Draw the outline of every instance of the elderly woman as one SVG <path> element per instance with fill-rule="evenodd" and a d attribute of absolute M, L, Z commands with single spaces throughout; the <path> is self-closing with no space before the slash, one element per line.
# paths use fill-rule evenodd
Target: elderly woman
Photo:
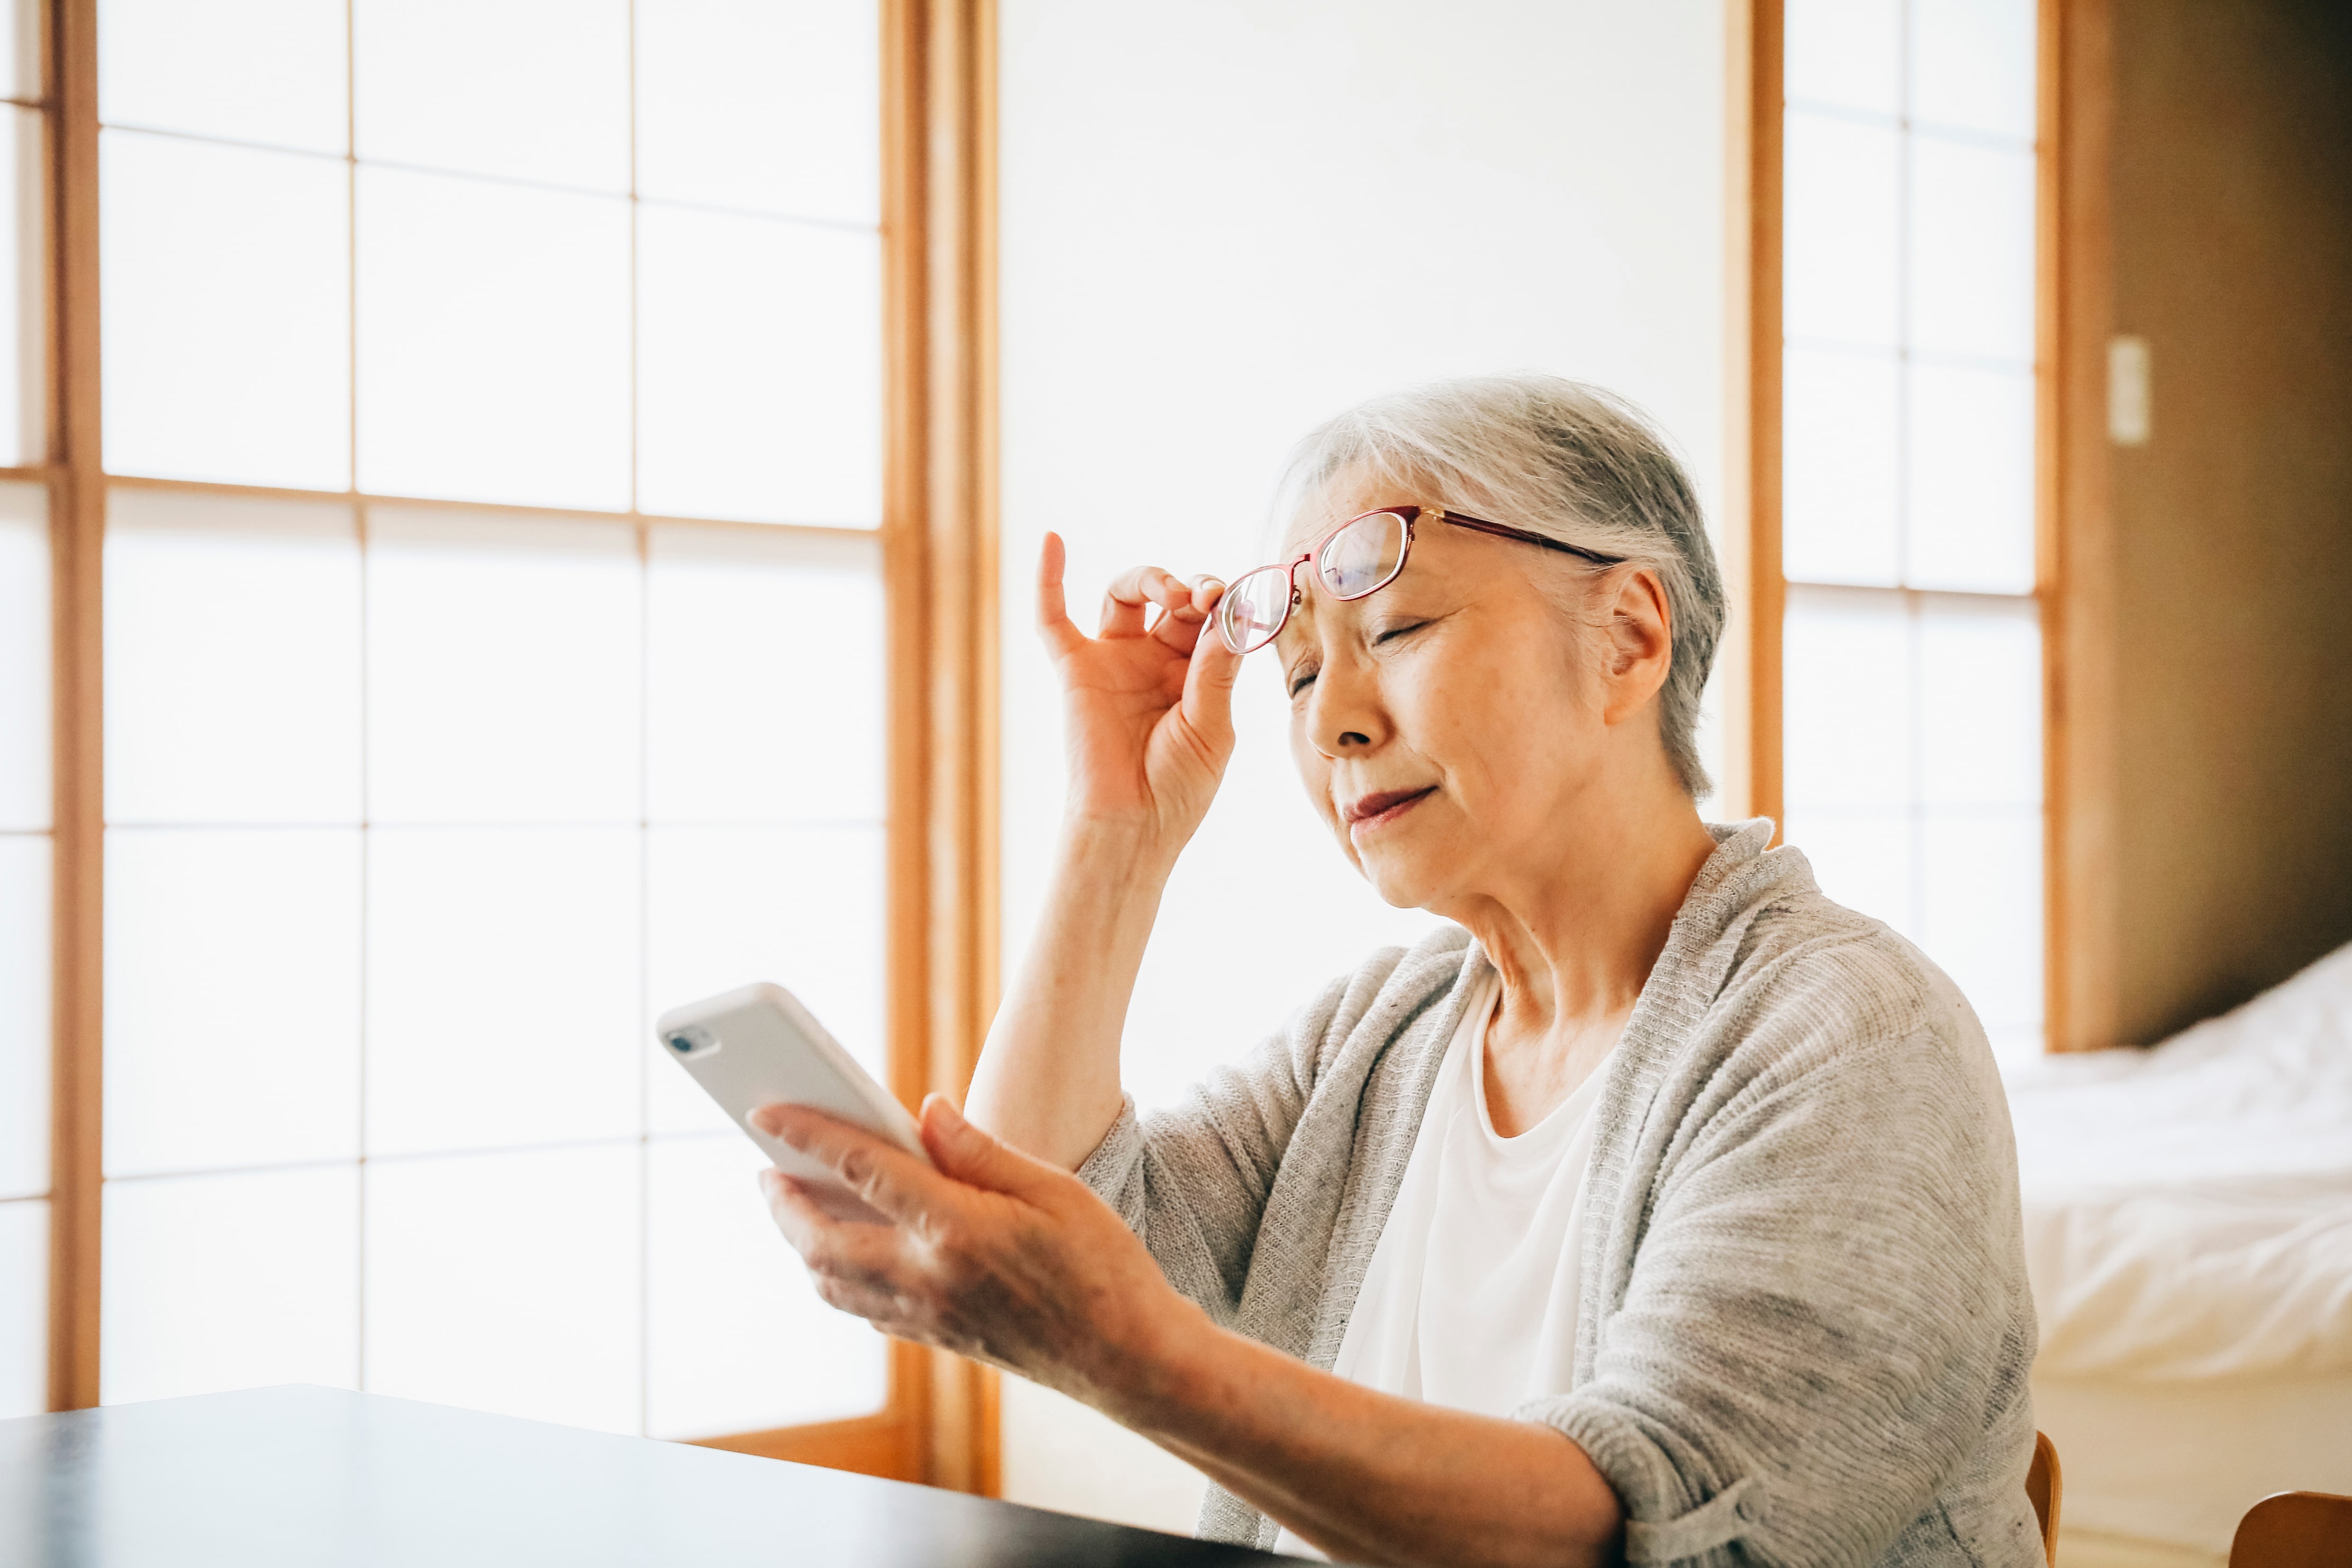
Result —
<path fill-rule="evenodd" d="M 1442 384 L 1365 404 L 1318 430 L 1296 458 L 1281 559 L 1230 587 L 1142 568 L 1118 580 L 1090 639 L 1064 612 L 1061 541 L 1045 542 L 1038 615 L 1066 694 L 1072 779 L 1046 912 L 974 1076 L 969 1122 L 935 1096 L 921 1124 L 936 1169 L 809 1111 L 766 1107 L 772 1129 L 831 1162 L 889 1222 L 835 1219 L 792 1180 L 767 1173 L 772 1209 L 831 1301 L 892 1333 L 982 1358 L 1086 1400 L 1211 1476 L 1203 1532 L 1229 1541 L 1380 1563 L 2035 1564 L 2042 1555 L 2024 1483 L 2034 1434 L 2026 1381 L 2034 1343 L 2007 1111 L 1981 1029 L 1946 977 L 1885 925 L 1829 903 L 1769 821 L 1705 826 L 1693 728 L 1726 610 L 1693 488 L 1660 437 L 1626 404 L 1581 384 L 1520 375 Z M 1451 923 L 1411 952 L 1380 951 L 1177 1108 L 1139 1120 L 1118 1079 L 1121 1023 L 1166 877 L 1211 803 L 1234 742 L 1228 698 L 1244 654 L 1262 647 L 1289 695 L 1296 767 L 1340 852 L 1385 899 Z M 1279 898 L 1235 867 L 1234 898 Z"/>

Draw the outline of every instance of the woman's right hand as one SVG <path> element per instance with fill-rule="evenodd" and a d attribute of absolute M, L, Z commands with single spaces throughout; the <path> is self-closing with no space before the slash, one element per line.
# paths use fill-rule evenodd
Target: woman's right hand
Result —
<path fill-rule="evenodd" d="M 1106 595 L 1099 632 L 1088 638 L 1068 618 L 1063 583 L 1066 548 L 1058 534 L 1047 533 L 1041 551 L 1037 595 L 1039 629 L 1064 688 L 1070 775 L 1066 810 L 1070 821 L 1140 834 L 1147 849 L 1172 860 L 1208 810 L 1234 744 L 1230 696 L 1241 661 L 1209 625 L 1224 584 L 1205 576 L 1188 583 L 1156 567 L 1133 568 L 1114 580 Z M 1150 605 L 1160 606 L 1158 621 L 1147 626 Z"/>

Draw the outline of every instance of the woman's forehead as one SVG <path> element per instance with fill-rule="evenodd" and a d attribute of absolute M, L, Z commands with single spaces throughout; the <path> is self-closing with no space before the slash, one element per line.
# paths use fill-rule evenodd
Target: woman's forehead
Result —
<path fill-rule="evenodd" d="M 1282 557 L 1292 557 L 1344 521 L 1382 507 L 1432 503 L 1432 490 L 1423 483 L 1360 469 L 1344 470 L 1303 496 L 1285 526 L 1278 544 Z"/>

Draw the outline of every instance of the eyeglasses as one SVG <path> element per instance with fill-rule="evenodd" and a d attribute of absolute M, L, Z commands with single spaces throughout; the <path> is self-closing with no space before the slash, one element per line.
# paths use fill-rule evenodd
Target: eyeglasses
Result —
<path fill-rule="evenodd" d="M 1620 564 L 1623 558 L 1604 555 L 1532 532 L 1453 513 L 1443 508 L 1402 505 L 1365 513 L 1339 524 L 1295 559 L 1254 570 L 1230 583 L 1217 607 L 1219 631 L 1232 652 L 1242 655 L 1265 646 L 1277 636 L 1304 596 L 1294 577 L 1298 566 L 1313 560 L 1318 582 L 1328 596 L 1340 602 L 1362 600 L 1395 580 L 1406 565 L 1418 521 L 1425 519 L 1572 554 L 1603 567 Z"/>

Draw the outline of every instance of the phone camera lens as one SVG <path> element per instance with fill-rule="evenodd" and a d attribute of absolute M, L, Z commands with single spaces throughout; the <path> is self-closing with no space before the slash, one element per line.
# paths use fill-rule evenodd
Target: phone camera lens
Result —
<path fill-rule="evenodd" d="M 675 1052 L 681 1055 L 690 1054 L 694 1048 L 695 1042 L 689 1035 L 680 1033 L 668 1036 L 667 1042 Z"/>

